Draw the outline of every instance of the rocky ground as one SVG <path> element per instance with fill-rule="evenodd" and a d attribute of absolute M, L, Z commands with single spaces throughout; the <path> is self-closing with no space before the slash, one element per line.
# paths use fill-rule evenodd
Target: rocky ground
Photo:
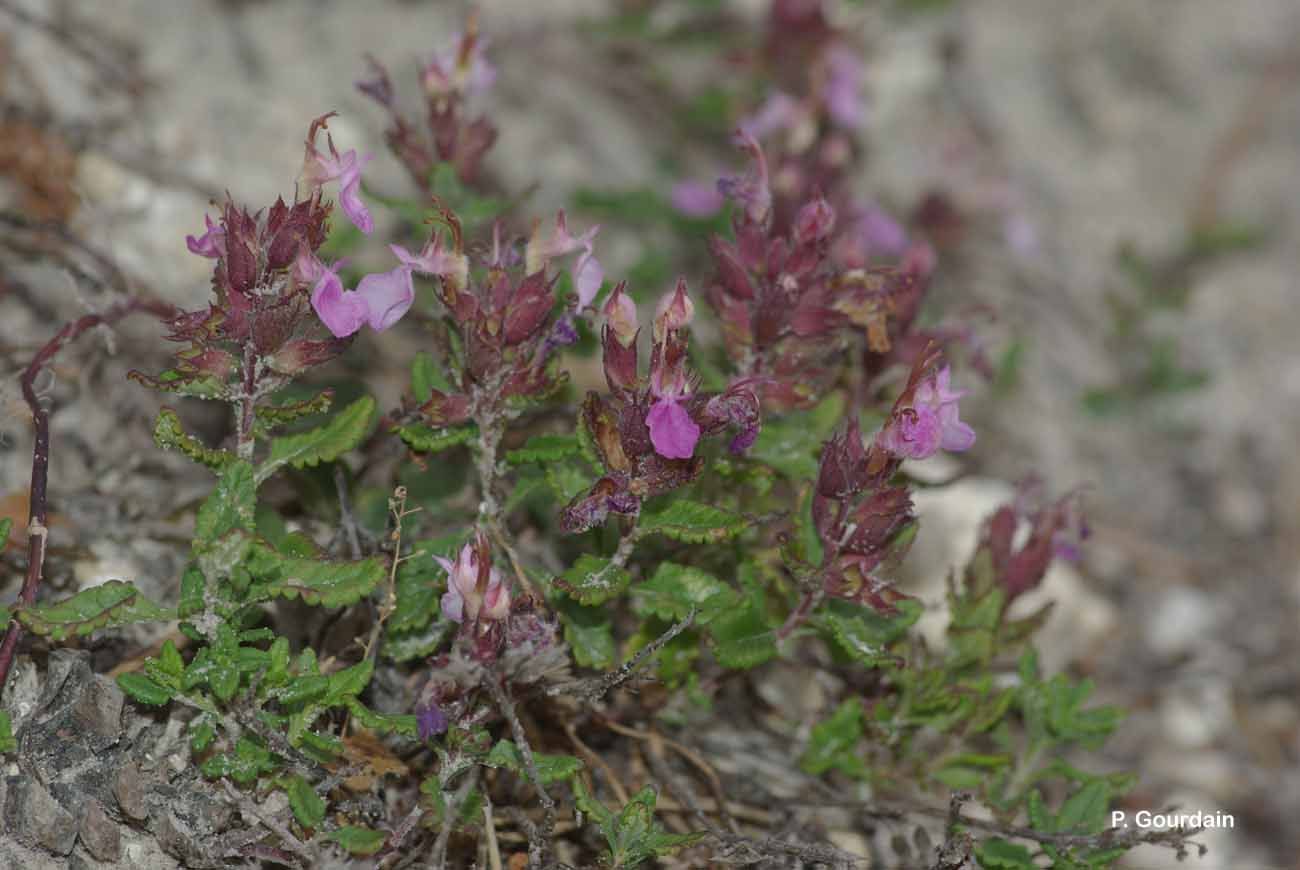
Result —
<path fill-rule="evenodd" d="M 1300 8 L 1288 0 L 1094 0 L 957 0 L 932 13 L 898 16 L 871 2 L 848 9 L 868 44 L 870 172 L 860 182 L 890 203 L 906 203 L 939 186 L 973 219 L 943 261 L 941 291 L 952 306 L 987 304 L 998 312 L 990 343 L 1021 347 L 1016 377 L 972 400 L 980 440 L 956 487 L 922 503 L 924 526 L 913 567 L 920 582 L 965 557 L 979 519 L 1021 476 L 1036 471 L 1055 492 L 1086 482 L 1095 537 L 1080 569 L 1056 574 L 1042 593 L 1057 600 L 1047 661 L 1094 677 L 1104 699 L 1132 710 L 1106 760 L 1142 776 L 1131 805 L 1234 813 L 1237 829 L 1203 836 L 1213 851 L 1194 867 L 1300 868 L 1300 642 L 1300 466 L 1292 457 L 1300 410 L 1300 356 L 1294 352 L 1300 272 Z M 182 236 L 199 228 L 209 199 L 224 190 L 252 203 L 272 199 L 298 171 L 305 120 L 330 108 L 342 114 L 331 128 L 341 144 L 381 152 L 376 114 L 351 87 L 367 51 L 408 69 L 461 20 L 460 3 L 195 0 L 5 0 L 0 3 L 0 93 L 9 142 L 20 141 L 26 111 L 56 123 L 76 149 L 43 144 L 41 154 L 74 168 L 75 181 L 44 198 L 134 281 L 184 307 L 205 299 L 207 262 L 186 254 Z M 103 674 L 157 637 L 130 632 L 81 654 L 53 653 L 42 667 L 23 661 L 4 701 L 22 724 L 25 765 L 0 783 L 5 867 L 81 866 L 167 866 L 179 857 L 201 861 L 232 810 L 218 800 L 177 811 L 166 772 L 179 736 L 167 722 L 121 712 L 122 696 Z M 123 380 L 128 368 L 157 369 L 161 355 L 152 326 L 132 326 L 86 340 L 56 367 L 50 588 L 70 590 L 125 575 L 167 600 L 189 535 L 178 519 L 205 491 L 201 474 L 146 445 L 157 399 Z M 656 130 L 618 90 L 618 61 L 593 50 L 571 22 L 605 11 L 599 0 L 495 0 L 480 5 L 502 78 L 491 100 L 503 134 L 490 168 L 512 190 L 537 184 L 536 212 L 562 204 L 573 186 L 655 182 Z M 73 277 L 73 269 L 6 261 L 0 296 L 0 513 L 23 523 L 31 437 L 13 373 L 61 322 L 101 303 L 114 289 Z M 1085 412 L 1081 397 L 1095 385 L 1140 383 L 1148 346 L 1170 345 L 1184 366 L 1210 375 L 1196 390 L 1140 393 L 1106 415 Z M 1136 338 L 1117 335 L 1108 300 L 1140 295 L 1115 259 L 1122 243 L 1168 265 L 1157 284 L 1186 301 L 1152 308 Z M 1176 263 L 1191 230 L 1228 223 L 1264 229 L 1254 248 Z M 365 376 L 387 402 L 401 391 L 407 347 L 370 341 Z M 3 556 L 4 600 L 13 597 L 23 560 L 14 544 Z M 1167 854 L 1135 852 L 1128 867 L 1164 867 Z M 396 188 L 402 178 L 380 159 L 373 183 Z M 32 20 L 60 22 L 60 32 L 39 31 Z M 8 210 L 19 192 L 0 186 Z"/>

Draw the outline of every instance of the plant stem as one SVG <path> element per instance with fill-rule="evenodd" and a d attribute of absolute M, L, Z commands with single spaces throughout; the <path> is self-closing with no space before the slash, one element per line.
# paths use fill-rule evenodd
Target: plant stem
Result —
<path fill-rule="evenodd" d="M 24 371 L 21 380 L 21 390 L 32 416 L 35 435 L 29 494 L 28 551 L 28 568 L 17 602 L 19 606 L 33 605 L 41 581 L 47 548 L 48 528 L 47 490 L 50 447 L 50 410 L 42 404 L 34 386 L 36 378 L 66 343 L 95 327 L 114 323 L 134 313 L 144 312 L 161 319 L 176 316 L 176 309 L 166 302 L 140 297 L 130 297 L 97 314 L 89 314 L 68 323 L 40 349 Z M 0 692 L 5 685 L 22 632 L 21 623 L 12 618 L 0 647 Z"/>
<path fill-rule="evenodd" d="M 254 429 L 256 405 L 256 353 L 251 341 L 245 345 L 242 362 L 243 388 L 239 403 L 235 410 L 237 431 L 237 454 L 240 459 L 250 462 L 254 459 L 255 443 Z"/>

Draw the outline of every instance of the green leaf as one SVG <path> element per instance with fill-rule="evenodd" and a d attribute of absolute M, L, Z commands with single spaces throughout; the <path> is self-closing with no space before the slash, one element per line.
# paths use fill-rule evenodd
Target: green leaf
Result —
<path fill-rule="evenodd" d="M 713 620 L 709 628 L 714 645 L 713 652 L 718 661 L 725 667 L 736 669 L 749 669 L 775 657 L 778 653 L 773 630 L 757 606 L 751 601 L 743 606 L 720 615 Z"/>
<path fill-rule="evenodd" d="M 144 597 L 132 584 L 116 580 L 111 580 L 83 591 L 60 602 L 27 606 L 17 609 L 15 616 L 33 633 L 59 641 L 71 636 L 84 636 L 98 629 L 146 621 L 174 620 L 176 613 L 161 607 Z"/>
<path fill-rule="evenodd" d="M 818 473 L 822 444 L 830 435 L 843 414 L 844 396 L 836 391 L 809 411 L 790 413 L 774 419 L 765 418 L 759 436 L 746 455 L 775 469 L 794 482 L 815 478 Z"/>
<path fill-rule="evenodd" d="M 266 547 L 261 546 L 254 548 L 254 558 L 250 563 L 250 570 L 260 582 L 250 597 L 255 600 L 270 597 L 301 598 L 306 604 L 335 608 L 355 603 L 371 593 L 386 577 L 385 566 L 379 558 L 371 558 L 354 562 L 333 562 L 283 557 Z"/>
<path fill-rule="evenodd" d="M 554 604 L 564 628 L 564 640 L 571 648 L 575 660 L 580 666 L 603 669 L 611 667 L 615 664 L 616 646 L 612 631 L 612 623 L 609 611 L 601 607 L 586 607 L 569 598 L 557 597 Z"/>
<path fill-rule="evenodd" d="M 507 452 L 506 461 L 512 465 L 531 463 L 551 463 L 578 454 L 581 449 L 577 436 L 548 434 L 529 437 L 523 447 Z"/>
<path fill-rule="evenodd" d="M 124 693 L 139 703 L 151 706 L 160 706 L 169 702 L 175 696 L 175 690 L 159 684 L 142 674 L 133 672 L 118 675 L 117 683 Z"/>
<path fill-rule="evenodd" d="M 0 519 L 0 552 L 6 547 L 11 530 L 12 522 L 11 518 Z"/>
<path fill-rule="evenodd" d="M 204 713 L 189 722 L 190 743 L 191 751 L 195 754 L 201 753 L 214 743 L 216 736 L 216 726 L 213 718 L 210 714 Z"/>
<path fill-rule="evenodd" d="M 153 433 L 155 444 L 162 449 L 176 450 L 196 462 L 217 470 L 221 469 L 235 457 L 229 451 L 209 448 L 200 441 L 186 433 L 175 411 L 164 406 L 159 412 Z"/>
<path fill-rule="evenodd" d="M 301 468 L 314 466 L 322 462 L 334 461 L 357 446 L 366 436 L 376 408 L 375 399 L 365 395 L 337 413 L 323 426 L 303 433 L 273 439 L 269 456 L 257 471 L 256 480 L 260 484 L 286 465 Z"/>
<path fill-rule="evenodd" d="M 301 775 L 292 775 L 281 780 L 281 785 L 288 797 L 291 810 L 299 823 L 306 829 L 318 828 L 325 817 L 326 805 L 324 801 Z"/>
<path fill-rule="evenodd" d="M 200 765 L 200 769 L 209 779 L 216 779 L 226 775 L 239 785 L 250 785 L 255 782 L 261 774 L 274 772 L 278 766 L 273 759 L 271 753 L 251 738 L 241 737 L 238 741 L 234 751 L 213 755 Z"/>
<path fill-rule="evenodd" d="M 392 634 L 386 637 L 381 650 L 384 656 L 390 660 L 399 663 L 429 656 L 451 635 L 458 625 L 448 620 L 431 621 L 425 628 L 398 634 Z"/>
<path fill-rule="evenodd" d="M 561 576 L 553 581 L 555 586 L 584 605 L 599 605 L 621 594 L 628 586 L 631 578 L 627 571 L 616 566 L 608 559 L 587 554 L 582 554 L 575 565 Z"/>
<path fill-rule="evenodd" d="M 1065 801 L 1056 817 L 1056 830 L 1061 833 L 1095 834 L 1100 832 L 1106 826 L 1106 814 L 1110 804 L 1111 793 L 1109 784 L 1103 779 L 1098 778 L 1086 783 Z"/>
<path fill-rule="evenodd" d="M 329 675 L 326 693 L 322 703 L 326 706 L 335 706 L 343 704 L 346 700 L 357 696 L 368 686 L 373 673 L 374 661 L 368 658 L 356 664 Z"/>
<path fill-rule="evenodd" d="M 965 753 L 946 758 L 933 774 L 935 779 L 954 789 L 973 789 L 988 781 L 995 772 L 1007 768 L 1011 765 L 1011 758 L 1005 755 L 993 755 L 973 753 Z"/>
<path fill-rule="evenodd" d="M 13 734 L 12 725 L 9 714 L 5 711 L 0 710 L 0 754 L 6 754 L 13 751 L 17 748 L 17 742 Z M 0 547 L 4 546 L 1 540 L 0 542 Z"/>
<path fill-rule="evenodd" d="M 348 825 L 340 828 L 325 835 L 326 840 L 338 843 L 344 849 L 353 855 L 366 856 L 374 854 L 382 847 L 388 836 L 386 832 L 378 831 L 365 827 Z"/>
<path fill-rule="evenodd" d="M 889 652 L 889 647 L 906 635 L 907 631 L 922 615 L 923 607 L 920 602 L 905 599 L 897 603 L 899 613 L 892 617 L 882 615 L 868 608 L 838 599 L 829 602 L 817 620 L 843 651 L 867 667 L 876 667 L 897 658 Z"/>
<path fill-rule="evenodd" d="M 734 608 L 739 600 L 738 593 L 717 578 L 697 568 L 666 562 L 660 564 L 650 579 L 637 585 L 632 594 L 634 610 L 641 615 L 653 615 L 670 622 L 684 619 L 693 608 L 697 610 L 697 624 L 707 624 L 717 616 Z"/>
<path fill-rule="evenodd" d="M 181 577 L 180 590 L 177 612 L 178 618 L 185 619 L 203 611 L 205 605 L 204 600 L 204 595 L 206 588 L 206 579 L 202 571 L 196 563 L 190 563 L 184 570 Z"/>
<path fill-rule="evenodd" d="M 227 464 L 220 476 L 217 486 L 200 508 L 197 516 L 195 532 L 196 545 L 208 545 L 235 529 L 252 532 L 254 526 L 255 502 L 255 486 L 253 468 L 248 462 L 236 460 Z"/>
<path fill-rule="evenodd" d="M 1038 870 L 1030 850 L 1023 845 L 1011 843 L 1000 838 L 990 838 L 979 843 L 976 848 L 975 855 L 981 867 L 987 870 Z"/>
<path fill-rule="evenodd" d="M 739 534 L 749 525 L 748 521 L 739 516 L 711 506 L 684 500 L 677 500 L 656 511 L 643 513 L 638 526 L 643 534 L 657 533 L 682 542 L 694 543 L 719 542 Z"/>
<path fill-rule="evenodd" d="M 470 424 L 450 428 L 436 429 L 423 425 L 411 425 L 399 427 L 396 431 L 400 438 L 414 451 L 420 453 L 439 452 L 468 442 L 477 436 L 477 427 Z"/>
<path fill-rule="evenodd" d="M 542 784 L 548 784 L 569 779 L 583 769 L 583 763 L 575 757 L 564 755 L 551 755 L 534 752 L 533 757 Z M 492 749 L 483 761 L 485 765 L 495 768 L 505 768 L 523 776 L 528 777 L 525 763 L 516 744 L 509 740 L 501 740 Z"/>
<path fill-rule="evenodd" d="M 349 698 L 346 705 L 354 720 L 366 728 L 381 734 L 394 733 L 413 738 L 418 735 L 417 717 L 412 714 L 384 714 L 373 711 L 354 698 Z"/>
<path fill-rule="evenodd" d="M 429 401 L 435 389 L 444 392 L 451 392 L 453 388 L 442 372 L 441 368 L 430 353 L 422 351 L 415 355 L 412 364 L 412 391 L 417 402 L 422 403 Z"/>
<path fill-rule="evenodd" d="M 657 794 L 652 786 L 647 786 L 630 798 L 626 806 L 615 814 L 587 793 L 579 778 L 571 780 L 577 807 L 598 823 L 609 845 L 611 861 L 614 867 L 625 868 L 634 867 L 649 859 L 665 855 L 698 841 L 704 836 L 703 831 L 679 835 L 668 834 L 654 818 Z"/>
<path fill-rule="evenodd" d="M 819 775 L 836 768 L 854 777 L 862 777 L 867 770 L 855 751 L 863 736 L 863 710 L 861 702 L 855 699 L 850 699 L 843 702 L 830 717 L 813 727 L 809 743 L 800 760 L 801 769 L 812 775 Z"/>

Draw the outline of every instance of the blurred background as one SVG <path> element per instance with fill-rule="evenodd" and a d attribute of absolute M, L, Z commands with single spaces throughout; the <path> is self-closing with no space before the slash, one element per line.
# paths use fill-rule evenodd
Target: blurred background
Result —
<path fill-rule="evenodd" d="M 1300 464 L 1295 458 L 1300 391 L 1300 6 L 1292 0 L 863 0 L 827 0 L 828 14 L 861 48 L 865 169 L 855 185 L 902 219 L 926 226 L 939 251 L 937 292 L 947 312 L 980 312 L 977 340 L 994 364 L 991 379 L 962 373 L 979 444 L 940 477 L 958 482 L 920 502 L 923 527 L 910 567 L 918 594 L 939 602 L 943 573 L 969 555 L 979 518 L 1033 473 L 1054 493 L 1085 484 L 1093 536 L 1082 564 L 1057 571 L 1039 596 L 1058 601 L 1043 645 L 1048 664 L 1094 678 L 1101 699 L 1132 711 L 1103 760 L 1141 775 L 1130 805 L 1233 813 L 1235 830 L 1207 832 L 1203 867 L 1300 868 Z M 117 264 L 117 276 L 188 308 L 206 300 L 209 263 L 184 248 L 216 197 L 262 204 L 292 190 L 307 122 L 328 110 L 338 146 L 377 154 L 366 175 L 373 191 L 403 190 L 404 174 L 384 149 L 382 112 L 353 87 L 375 55 L 409 91 L 416 69 L 463 28 L 470 5 L 458 2 L 287 0 L 0 0 L 0 370 L 14 372 L 61 322 L 101 303 L 71 277 L 79 261 L 36 263 L 29 223 L 60 221 Z M 625 214 L 607 192 L 650 192 L 661 200 L 676 179 L 713 176 L 738 164 L 726 134 L 755 101 L 735 58 L 761 41 L 768 0 L 492 0 L 474 5 L 499 79 L 482 102 L 502 132 L 484 170 L 501 190 L 529 193 L 519 209 L 539 217 L 559 208 L 608 225 L 600 237 L 607 276 L 631 275 L 634 290 L 652 299 L 682 270 L 694 288 L 709 278 L 704 248 L 683 252 Z M 121 381 L 126 368 L 157 369 L 156 329 L 143 326 L 81 350 L 102 368 L 96 379 L 59 393 L 53 482 L 62 524 L 85 535 L 67 562 L 78 579 L 123 570 L 169 585 L 177 563 L 164 515 L 204 483 L 194 470 L 143 450 L 157 399 Z M 23 524 L 31 439 L 13 377 L 0 384 L 0 512 Z M 391 406 L 402 390 L 415 334 L 380 342 L 367 333 L 354 370 Z M 1139 849 L 1126 866 L 1164 867 L 1172 857 Z"/>

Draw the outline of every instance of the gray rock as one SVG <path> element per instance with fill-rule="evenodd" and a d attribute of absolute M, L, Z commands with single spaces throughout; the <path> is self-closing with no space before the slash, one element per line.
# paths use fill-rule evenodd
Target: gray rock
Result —
<path fill-rule="evenodd" d="M 102 804 L 97 800 L 89 799 L 82 817 L 79 831 L 80 841 L 95 858 L 105 862 L 117 862 L 121 856 L 122 849 L 121 836 L 118 824 L 108 816 Z"/>
<path fill-rule="evenodd" d="M 113 786 L 113 793 L 122 812 L 132 819 L 143 821 L 149 817 L 149 810 L 146 800 L 148 785 L 146 777 L 135 762 L 126 762 L 118 771 Z"/>
<path fill-rule="evenodd" d="M 42 847 L 61 856 L 72 852 L 77 833 L 74 817 L 58 803 L 46 788 L 32 777 L 8 777 L 3 814 L 4 828 L 25 844 Z"/>
<path fill-rule="evenodd" d="M 103 675 L 95 675 L 84 687 L 80 695 L 73 705 L 72 713 L 76 722 L 92 734 L 109 741 L 109 745 L 118 741 L 122 733 L 121 719 L 125 696 L 111 678 Z"/>
<path fill-rule="evenodd" d="M 0 836 L 0 866 L 22 870 L 62 870 L 69 865 L 62 858 L 57 858 L 40 849 L 29 848 L 8 837 Z"/>

